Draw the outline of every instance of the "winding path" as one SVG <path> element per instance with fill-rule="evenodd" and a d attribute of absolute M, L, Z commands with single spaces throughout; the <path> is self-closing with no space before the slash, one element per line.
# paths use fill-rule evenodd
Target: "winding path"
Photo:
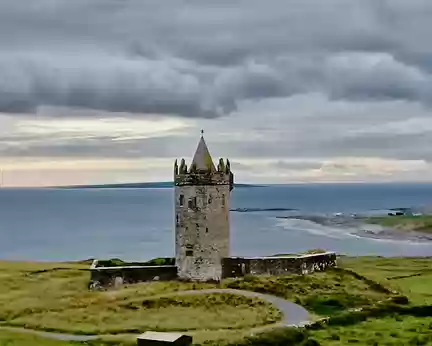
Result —
<path fill-rule="evenodd" d="M 273 295 L 254 292 L 250 291 L 231 289 L 205 289 L 201 290 L 192 290 L 175 292 L 162 296 L 181 295 L 212 294 L 217 293 L 226 293 L 245 296 L 246 297 L 253 297 L 262 299 L 274 305 L 281 311 L 283 315 L 282 320 L 277 324 L 287 326 L 302 326 L 310 323 L 311 317 L 308 311 L 299 305 L 279 297 Z M 81 335 L 53 332 L 46 332 L 35 330 L 18 327 L 0 326 L 0 330 L 23 333 L 26 333 L 56 340 L 71 341 L 88 341 L 95 340 L 109 335 Z"/>

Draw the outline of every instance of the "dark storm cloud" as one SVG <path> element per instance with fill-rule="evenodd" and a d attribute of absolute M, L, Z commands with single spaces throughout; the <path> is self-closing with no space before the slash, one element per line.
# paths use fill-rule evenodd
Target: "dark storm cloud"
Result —
<path fill-rule="evenodd" d="M 241 100 L 281 97 L 310 92 L 320 92 L 334 99 L 372 100 L 403 99 L 430 104 L 432 85 L 432 51 L 427 33 L 431 31 L 432 3 L 425 1 L 330 0 L 324 5 L 316 1 L 250 0 L 202 2 L 196 1 L 164 3 L 156 0 L 58 0 L 0 1 L 0 111 L 12 113 L 31 112 L 44 105 L 94 109 L 116 112 L 176 114 L 183 116 L 213 118 L 232 112 Z"/>

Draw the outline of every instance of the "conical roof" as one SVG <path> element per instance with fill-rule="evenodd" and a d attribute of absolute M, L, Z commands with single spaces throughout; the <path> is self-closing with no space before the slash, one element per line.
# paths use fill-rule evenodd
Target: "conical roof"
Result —
<path fill-rule="evenodd" d="M 194 166 L 199 171 L 216 171 L 213 161 L 203 136 L 201 136 L 198 146 L 192 161 L 191 168 Z"/>

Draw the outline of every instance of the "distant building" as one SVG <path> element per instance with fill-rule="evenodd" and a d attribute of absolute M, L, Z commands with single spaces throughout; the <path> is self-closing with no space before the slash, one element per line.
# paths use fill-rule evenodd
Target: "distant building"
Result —
<path fill-rule="evenodd" d="M 179 279 L 203 281 L 220 281 L 222 277 L 222 259 L 230 257 L 230 223 L 229 219 L 230 201 L 230 193 L 233 187 L 233 175 L 230 169 L 229 160 L 220 159 L 216 168 L 202 135 L 189 169 L 183 158 L 179 166 L 176 160 L 174 168 L 175 198 L 175 243 L 176 263 Z"/>

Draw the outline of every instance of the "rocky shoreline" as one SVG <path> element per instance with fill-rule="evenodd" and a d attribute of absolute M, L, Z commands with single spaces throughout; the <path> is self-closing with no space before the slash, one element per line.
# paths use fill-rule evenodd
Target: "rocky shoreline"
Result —
<path fill-rule="evenodd" d="M 371 224 L 367 222 L 366 218 L 354 215 L 341 215 L 307 215 L 285 216 L 278 216 L 277 219 L 299 219 L 313 222 L 323 226 L 348 229 L 350 234 L 365 238 L 382 239 L 387 239 L 404 241 L 427 242 L 432 241 L 432 234 L 425 233 L 417 231 L 403 230 L 405 231 L 398 230 L 393 228 L 385 227 L 375 224 Z"/>

